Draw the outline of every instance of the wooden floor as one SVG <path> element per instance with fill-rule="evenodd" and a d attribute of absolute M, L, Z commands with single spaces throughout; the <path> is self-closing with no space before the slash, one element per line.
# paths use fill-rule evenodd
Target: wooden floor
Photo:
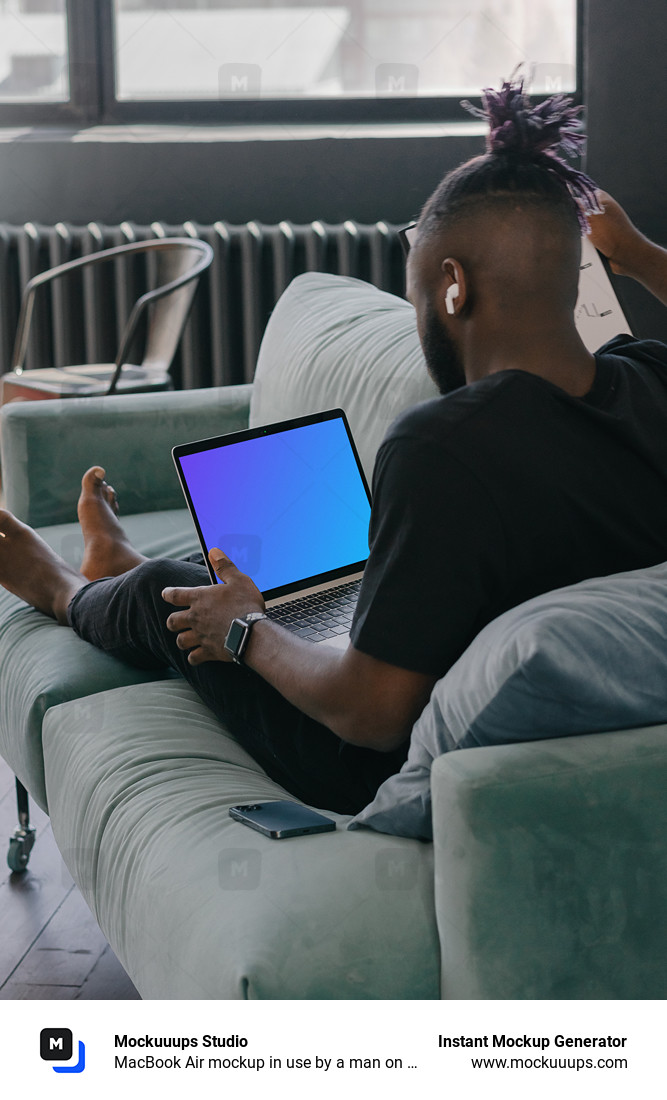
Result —
<path fill-rule="evenodd" d="M 48 818 L 30 801 L 31 822 L 38 830 L 27 871 L 11 874 L 5 860 L 9 839 L 17 827 L 17 817 L 14 776 L 0 757 L 0 1000 L 27 999 L 139 999 L 139 995 L 102 934 L 64 864 L 55 843 Z"/>

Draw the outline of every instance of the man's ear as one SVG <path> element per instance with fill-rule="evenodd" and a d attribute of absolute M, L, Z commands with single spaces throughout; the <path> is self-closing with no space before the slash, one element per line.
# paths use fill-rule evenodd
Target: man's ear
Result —
<path fill-rule="evenodd" d="M 465 304 L 467 293 L 465 275 L 460 262 L 450 257 L 441 262 L 441 270 L 444 276 L 442 284 L 442 297 L 441 304 L 446 314 L 452 316 L 460 314 Z"/>

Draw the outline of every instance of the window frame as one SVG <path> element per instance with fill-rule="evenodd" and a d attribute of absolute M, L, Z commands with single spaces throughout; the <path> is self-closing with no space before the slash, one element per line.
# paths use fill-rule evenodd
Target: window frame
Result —
<path fill-rule="evenodd" d="M 71 124 L 84 125 L 195 124 L 224 126 L 237 124 L 252 125 L 435 123 L 471 121 L 471 117 L 461 105 L 459 97 L 432 97 L 403 95 L 353 98 L 256 98 L 188 100 L 120 100 L 116 99 L 115 44 L 115 26 L 113 0 L 66 0 L 69 59 L 70 99 L 62 102 L 34 101 L 0 103 L 0 126 Z M 586 0 L 576 0 L 576 47 L 575 51 L 576 89 L 571 93 L 576 103 L 582 103 L 584 29 L 584 9 Z M 470 96 L 470 102 L 481 106 L 481 98 Z"/>

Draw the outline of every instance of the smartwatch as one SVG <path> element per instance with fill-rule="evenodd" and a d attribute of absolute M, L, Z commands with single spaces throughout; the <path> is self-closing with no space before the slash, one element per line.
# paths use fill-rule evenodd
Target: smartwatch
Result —
<path fill-rule="evenodd" d="M 242 659 L 248 643 L 253 625 L 257 621 L 268 617 L 264 612 L 254 612 L 248 614 L 243 618 L 237 618 L 233 619 L 229 628 L 224 645 L 225 650 L 230 654 L 234 662 L 240 665 L 244 663 Z"/>

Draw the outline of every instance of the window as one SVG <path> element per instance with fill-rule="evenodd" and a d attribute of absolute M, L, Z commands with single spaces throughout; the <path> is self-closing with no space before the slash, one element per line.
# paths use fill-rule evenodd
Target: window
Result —
<path fill-rule="evenodd" d="M 26 0 L 22 4 L 17 0 L 0 0 L 0 102 L 36 101 L 47 102 L 67 101 L 69 97 L 69 72 L 65 0 Z"/>
<path fill-rule="evenodd" d="M 52 119 L 71 116 L 97 121 L 207 121 L 424 120 L 462 117 L 458 99 L 478 95 L 481 86 L 507 76 L 520 61 L 529 63 L 534 94 L 577 90 L 577 0 L 95 0 L 0 0 L 0 118 Z"/>

